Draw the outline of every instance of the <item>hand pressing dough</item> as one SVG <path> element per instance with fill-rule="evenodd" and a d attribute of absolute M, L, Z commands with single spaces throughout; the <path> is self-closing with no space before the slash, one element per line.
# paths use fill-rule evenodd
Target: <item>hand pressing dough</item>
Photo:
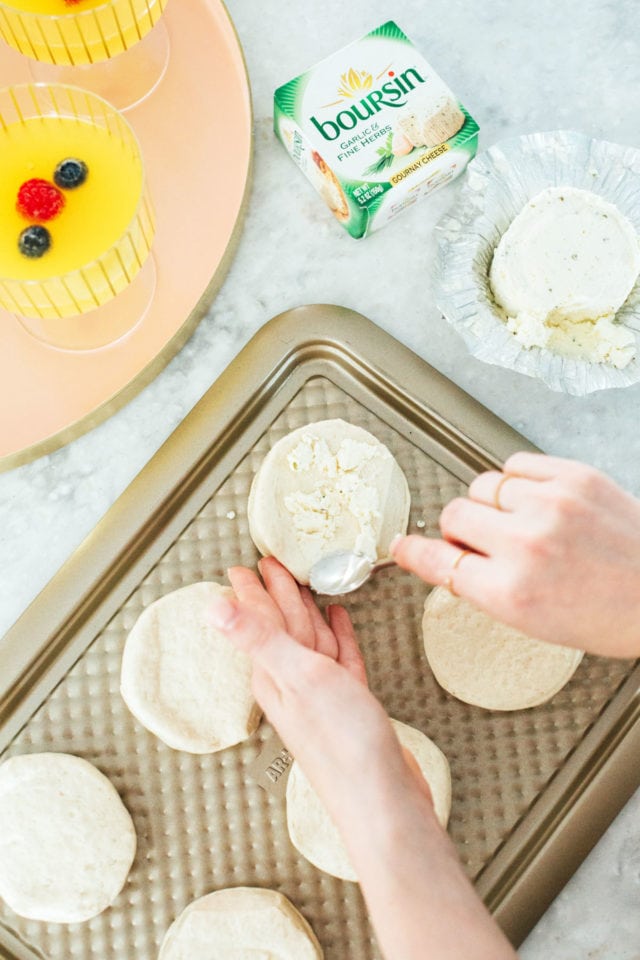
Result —
<path fill-rule="evenodd" d="M 408 520 L 410 499 L 406 478 L 387 447 L 365 430 L 339 419 L 314 422 L 296 430 L 277 442 L 265 458 L 253 480 L 248 505 L 249 530 L 253 541 L 262 554 L 275 556 L 301 584 L 309 584 L 309 570 L 317 560 L 335 551 L 350 550 L 361 552 L 375 561 L 388 556 L 389 544 L 395 534 L 405 532 Z"/>
<path fill-rule="evenodd" d="M 427 659 L 438 683 L 455 697 L 467 703 L 488 709 L 505 711 L 529 708 L 549 700 L 571 679 L 583 656 L 582 651 L 534 639 L 493 619 L 467 601 L 453 595 L 444 588 L 440 587 L 433 590 L 426 601 L 423 619 L 423 636 Z"/>
<path fill-rule="evenodd" d="M 251 692 L 251 664 L 249 658 L 211 623 L 209 611 L 215 597 L 233 595 L 231 589 L 213 582 L 200 582 L 178 589 L 149 605 L 141 615 L 128 636 L 123 654 L 121 676 L 121 693 L 127 706 L 140 723 L 172 748 L 196 754 L 215 752 L 247 739 L 258 726 L 261 714 Z"/>
<path fill-rule="evenodd" d="M 284 960 L 322 960 L 323 952 L 310 926 L 288 899 L 278 892 L 261 888 L 238 887 L 220 890 L 197 899 L 187 906 L 168 930 L 163 941 L 158 960 Z"/>
<path fill-rule="evenodd" d="M 304 857 L 321 870 L 344 880 L 358 881 L 357 875 L 351 864 L 346 848 L 337 828 L 323 804 L 298 764 L 294 762 L 288 778 L 286 796 L 288 830 L 292 843 Z M 390 720 L 401 744 L 411 752 L 430 788 L 437 818 L 444 828 L 448 821 L 451 805 L 451 780 L 448 762 L 441 750 L 419 730 L 395 720 Z"/>
<path fill-rule="evenodd" d="M 0 894 L 10 909 L 24 918 L 55 923 L 74 923 L 88 920 L 102 912 L 115 900 L 125 883 L 135 855 L 136 837 L 132 820 L 111 782 L 92 764 L 76 756 L 58 753 L 17 755 L 0 764 Z"/>

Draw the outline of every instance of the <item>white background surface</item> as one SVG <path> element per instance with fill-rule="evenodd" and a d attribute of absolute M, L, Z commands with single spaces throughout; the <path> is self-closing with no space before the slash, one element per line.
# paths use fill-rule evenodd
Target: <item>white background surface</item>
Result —
<path fill-rule="evenodd" d="M 378 0 L 324 0 L 320 5 L 291 0 L 227 0 L 244 48 L 252 85 L 255 117 L 255 172 L 250 206 L 236 259 L 219 296 L 187 346 L 153 384 L 106 423 L 56 453 L 0 477 L 0 634 L 5 632 L 248 339 L 269 318 L 287 308 L 309 302 L 334 302 L 356 309 L 393 334 L 547 452 L 579 458 L 599 466 L 636 494 L 640 494 L 640 387 L 577 398 L 551 393 L 541 384 L 469 358 L 461 341 L 438 315 L 430 290 L 434 224 L 455 199 L 459 186 L 454 184 L 407 212 L 401 219 L 364 241 L 354 241 L 340 228 L 272 135 L 272 91 L 320 59 L 393 16 L 481 125 L 480 150 L 506 136 L 567 127 L 625 144 L 640 145 L 640 34 L 637 4 L 631 0 L 540 0 L 535 6 L 522 0 L 429 0 L 397 0 L 393 6 Z M 522 960 L 640 960 L 640 794 L 636 795 L 522 947 Z"/>

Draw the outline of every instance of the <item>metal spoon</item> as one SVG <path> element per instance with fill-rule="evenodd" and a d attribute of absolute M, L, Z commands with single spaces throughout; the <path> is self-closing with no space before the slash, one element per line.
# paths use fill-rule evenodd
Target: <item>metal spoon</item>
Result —
<path fill-rule="evenodd" d="M 370 557 L 358 552 L 345 550 L 332 553 L 315 562 L 311 568 L 309 578 L 311 588 L 315 593 L 331 596 L 342 595 L 356 590 L 366 582 L 372 574 L 383 568 L 393 565 L 395 561 L 390 557 L 378 562 L 372 561 Z"/>

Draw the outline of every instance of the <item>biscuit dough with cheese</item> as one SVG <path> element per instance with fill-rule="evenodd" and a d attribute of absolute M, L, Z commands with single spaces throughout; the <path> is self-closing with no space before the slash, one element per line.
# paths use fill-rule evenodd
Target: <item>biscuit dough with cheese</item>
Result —
<path fill-rule="evenodd" d="M 344 843 L 328 812 L 298 764 L 294 762 L 289 775 L 286 792 L 287 822 L 290 838 L 293 844 L 304 857 L 321 870 L 344 880 L 357 881 L 357 876 L 351 863 Z M 451 806 L 451 780 L 448 761 L 440 749 L 419 730 L 396 720 L 390 720 L 401 745 L 412 753 L 431 791 L 436 816 L 444 828 L 447 824 Z"/>
<path fill-rule="evenodd" d="M 39 921 L 65 924 L 86 921 L 102 912 L 114 901 L 124 886 L 135 855 L 136 837 L 132 819 L 111 782 L 92 764 L 77 756 L 52 752 L 14 756 L 0 765 L 0 896 L 11 910 L 22 917 Z"/>
<path fill-rule="evenodd" d="M 162 943 L 158 960 L 322 960 L 323 952 L 309 924 L 288 899 L 277 891 L 261 888 L 240 887 L 219 890 L 199 898 L 188 905 L 169 928 Z"/>
<path fill-rule="evenodd" d="M 459 700 L 490 710 L 510 711 L 536 706 L 550 699 L 570 680 L 583 657 L 582 651 L 534 639 L 493 619 L 466 600 L 453 595 L 442 586 L 434 589 L 426 600 L 422 625 L 425 650 L 428 662 L 439 684 Z"/>
<path fill-rule="evenodd" d="M 341 550 L 359 551 L 374 560 L 386 557 L 392 536 L 407 529 L 410 499 L 406 478 L 388 448 L 367 431 L 337 418 L 313 423 L 295 430 L 277 442 L 265 458 L 253 480 L 248 503 L 249 530 L 254 543 L 263 555 L 274 555 L 302 585 L 309 583 L 309 572 L 314 563 L 328 554 Z"/>
<path fill-rule="evenodd" d="M 212 602 L 219 596 L 233 596 L 231 589 L 214 582 L 200 582 L 179 589 L 150 604 L 143 612 L 127 637 L 121 667 L 121 694 L 127 706 L 140 723 L 170 747 L 192 753 L 210 753 L 229 747 L 249 737 L 258 726 L 261 714 L 251 692 L 251 660 L 211 623 L 209 612 Z"/>

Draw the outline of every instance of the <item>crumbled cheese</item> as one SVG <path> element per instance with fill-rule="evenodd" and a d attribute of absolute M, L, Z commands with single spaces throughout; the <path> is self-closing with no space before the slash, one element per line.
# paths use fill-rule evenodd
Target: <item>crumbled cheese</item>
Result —
<path fill-rule="evenodd" d="M 607 363 L 619 369 L 623 368 L 635 357 L 635 339 L 632 331 L 621 324 L 604 317 L 594 322 L 590 320 L 576 321 L 551 316 L 547 318 L 537 317 L 531 314 L 523 313 L 507 319 L 507 328 L 525 348 L 544 347 L 564 356 L 588 358 L 595 363 Z"/>
<path fill-rule="evenodd" d="M 337 526 L 346 512 L 357 521 L 359 528 L 355 549 L 375 559 L 377 547 L 377 537 L 374 523 L 380 516 L 380 501 L 377 489 L 364 481 L 359 471 L 362 466 L 373 458 L 387 460 L 392 456 L 385 447 L 346 439 L 341 442 L 336 454 L 332 454 L 326 441 L 310 435 L 305 436 L 287 456 L 289 467 L 294 472 L 315 472 L 321 477 L 312 491 L 296 491 L 284 497 L 285 508 L 291 514 L 293 529 L 298 537 L 314 537 L 329 543 L 335 538 Z"/>
<path fill-rule="evenodd" d="M 514 334 L 517 340 L 527 348 L 547 346 L 551 334 L 551 330 L 545 323 L 545 317 L 526 312 L 521 312 L 515 317 L 509 317 L 507 320 L 507 327 L 510 332 Z"/>
<path fill-rule="evenodd" d="M 392 454 L 385 448 L 371 444 L 349 440 L 346 440 L 341 443 L 336 456 L 336 461 L 338 469 L 346 472 L 356 470 L 365 462 L 373 457 L 380 459 L 390 459 Z"/>

